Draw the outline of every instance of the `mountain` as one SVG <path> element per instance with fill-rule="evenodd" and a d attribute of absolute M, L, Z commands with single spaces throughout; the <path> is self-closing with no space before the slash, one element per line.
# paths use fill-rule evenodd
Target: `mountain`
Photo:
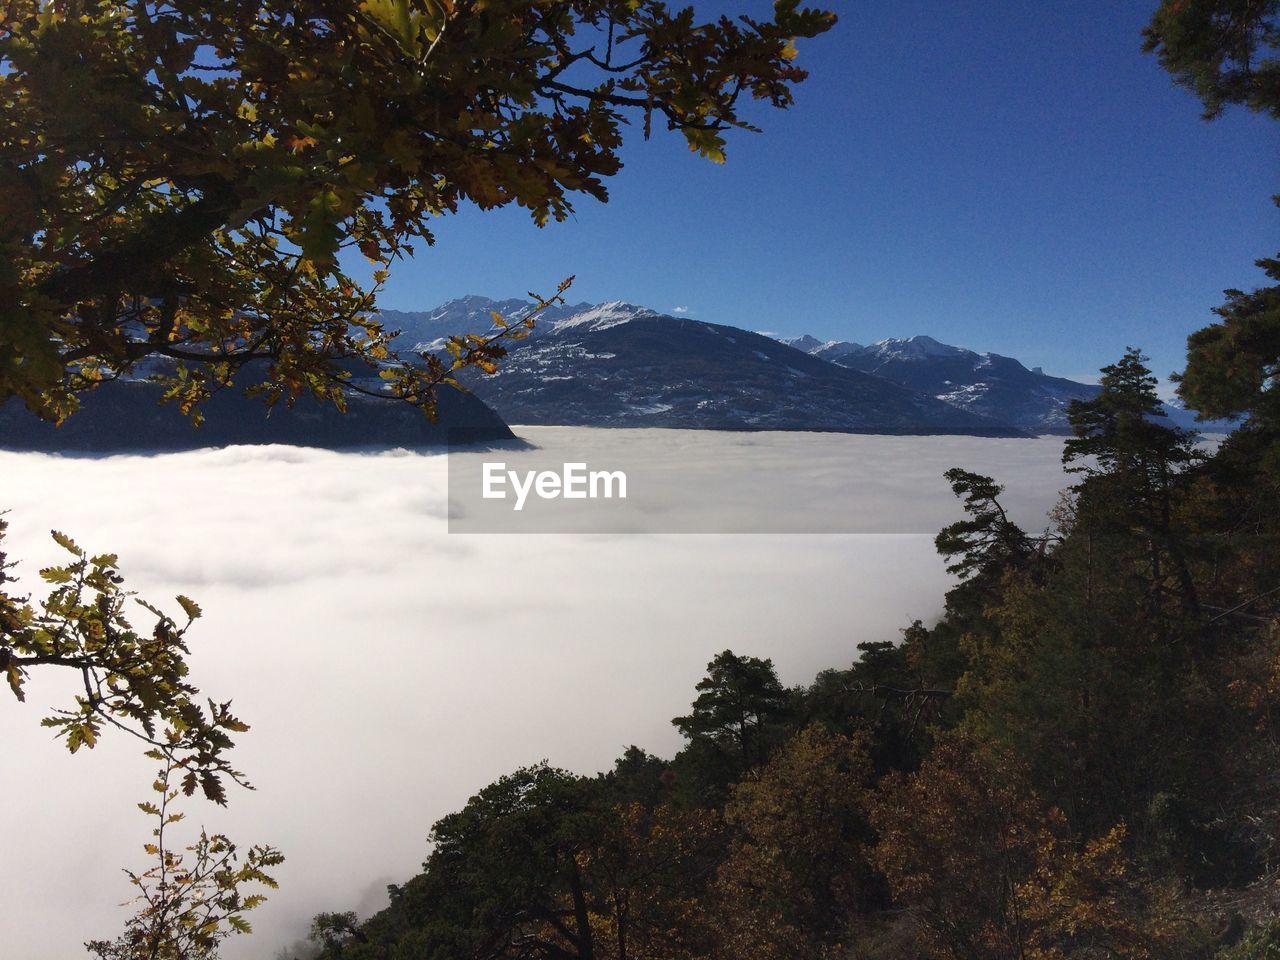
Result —
<path fill-rule="evenodd" d="M 819 344 L 809 352 L 816 356 L 833 362 L 840 357 L 857 352 L 863 349 L 862 345 L 848 341 L 827 341 Z"/>
<path fill-rule="evenodd" d="M 814 352 L 839 365 L 879 377 L 927 394 L 956 407 L 1038 433 L 1060 433 L 1068 430 L 1066 410 L 1072 400 L 1095 397 L 1099 386 L 1047 375 L 1037 369 L 1032 371 L 1014 358 L 947 345 L 925 335 L 902 339 L 889 339 L 838 354 Z"/>
<path fill-rule="evenodd" d="M 603 304 L 562 307 L 541 317 L 536 335 L 514 344 L 494 375 L 469 375 L 464 382 L 511 423 L 533 424 L 837 431 L 877 433 L 1015 435 L 1017 430 L 880 378 L 838 366 L 760 334 L 661 313 L 618 301 Z M 512 302 L 469 297 L 414 316 L 424 318 L 400 337 L 402 342 L 439 329 L 425 326 L 447 320 L 483 320 L 491 309 L 505 314 Z"/>
<path fill-rule="evenodd" d="M 483 334 L 495 326 L 490 312 L 496 312 L 505 319 L 511 320 L 524 316 L 533 304 L 522 299 L 494 300 L 476 295 L 470 295 L 447 302 L 429 311 L 402 311 L 386 309 L 380 311 L 379 315 L 387 331 L 400 331 L 396 341 L 402 350 L 408 348 L 417 353 L 442 350 L 445 337 L 465 333 Z M 583 303 L 574 305 L 557 305 L 543 312 L 532 335 L 543 335 L 555 320 L 589 310 L 593 305 Z"/>
<path fill-rule="evenodd" d="M 781 337 L 775 338 L 780 342 L 795 349 L 808 353 L 812 353 L 823 346 L 822 342 L 811 336 L 806 334 L 798 337 Z"/>
<path fill-rule="evenodd" d="M 438 391 L 438 422 L 432 423 L 419 412 L 400 402 L 355 396 L 349 398 L 347 414 L 307 397 L 300 397 L 291 409 L 281 403 L 269 412 L 263 402 L 232 388 L 216 392 L 203 407 L 205 421 L 198 429 L 172 404 L 160 405 L 161 386 L 142 380 L 108 382 L 82 396 L 82 408 L 59 428 L 37 418 L 14 398 L 0 405 L 0 448 L 67 452 L 171 451 L 237 444 L 285 444 L 336 449 L 379 446 L 421 447 L 443 445 L 460 437 L 479 442 L 511 439 L 514 435 L 498 415 L 475 396 L 449 388 Z"/>
<path fill-rule="evenodd" d="M 1036 433 L 1069 433 L 1067 409 L 1072 400 L 1087 400 L 1097 395 L 1100 386 L 1045 374 L 1039 367 L 1029 369 L 1016 359 L 989 352 L 981 353 L 940 342 L 929 336 L 915 336 L 904 339 L 887 339 L 864 347 L 823 344 L 807 351 L 842 366 L 880 377 L 929 395 L 962 409 Z M 1162 410 L 1175 426 L 1204 431 L 1229 431 L 1233 424 L 1217 421 L 1198 423 L 1195 412 L 1165 403 Z M 816 337 L 790 338 L 816 343 Z"/>

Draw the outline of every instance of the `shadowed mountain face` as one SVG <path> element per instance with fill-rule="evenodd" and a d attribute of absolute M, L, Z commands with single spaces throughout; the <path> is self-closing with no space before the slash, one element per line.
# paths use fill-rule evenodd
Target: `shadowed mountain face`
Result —
<path fill-rule="evenodd" d="M 1099 386 L 1046 375 L 1039 370 L 1030 370 L 1015 359 L 991 353 L 981 353 L 944 344 L 924 335 L 905 339 L 893 339 L 835 354 L 819 352 L 833 363 L 889 380 L 937 398 L 969 412 L 980 414 L 1033 432 L 1050 433 L 1068 432 L 1067 408 L 1072 400 L 1087 400 L 1098 394 Z"/>
<path fill-rule="evenodd" d="M 1100 387 L 1046 374 L 1009 357 L 948 345 L 926 336 L 886 340 L 867 346 L 848 341 L 822 341 L 809 335 L 782 338 L 660 313 L 622 302 L 558 306 L 542 314 L 531 337 L 514 345 L 494 377 L 471 376 L 465 382 L 511 422 L 538 424 L 804 430 L 900 433 L 1067 433 L 1069 403 L 1095 397 Z M 383 314 L 388 327 L 404 331 L 398 342 L 418 352 L 442 350 L 446 335 L 490 330 L 493 310 L 509 320 L 524 316 L 531 305 L 520 299 L 499 301 L 471 295 L 423 312 Z M 1182 427 L 1226 431 L 1231 424 L 1197 424 L 1193 412 L 1166 405 L 1169 420 Z"/>
<path fill-rule="evenodd" d="M 290 408 L 281 403 L 269 412 L 261 399 L 249 398 L 234 388 L 218 392 L 204 405 L 205 422 L 196 429 L 174 404 L 160 405 L 161 387 L 141 380 L 106 383 L 82 397 L 82 408 L 59 428 L 37 418 L 14 399 L 0 405 L 0 449 L 70 452 L 172 451 L 242 444 L 283 444 L 333 449 L 364 447 L 437 447 L 458 440 L 490 441 L 511 439 L 513 434 L 497 414 L 476 397 L 448 387 L 438 391 L 438 422 L 432 423 L 422 413 L 401 402 L 351 396 L 346 413 L 303 396 Z"/>
<path fill-rule="evenodd" d="M 1067 410 L 1073 400 L 1089 400 L 1098 394 L 1100 386 L 1047 375 L 1039 368 L 1029 369 L 1015 359 L 992 353 L 980 353 L 940 342 L 928 336 L 917 336 L 905 339 L 887 339 L 865 347 L 842 342 L 831 342 L 812 347 L 809 352 L 839 365 L 882 378 L 929 395 L 964 410 L 994 419 L 1033 433 L 1070 433 Z M 1228 432 L 1234 425 L 1219 421 L 1200 423 L 1193 412 L 1166 403 L 1163 410 L 1170 422 L 1182 428 Z"/>
<path fill-rule="evenodd" d="M 466 384 L 512 423 L 612 426 L 649 426 L 721 429 L 816 430 L 843 432 L 1002 435 L 1018 433 L 1011 428 L 884 380 L 838 366 L 753 332 L 655 313 L 647 308 L 617 302 L 561 308 L 540 318 L 537 334 L 514 345 L 494 376 L 468 376 Z M 425 318 L 400 338 L 412 340 L 438 329 L 425 324 L 454 324 L 449 332 L 459 332 L 458 323 L 479 318 L 483 330 L 490 308 L 507 315 L 511 304 L 470 297 L 417 316 Z M 388 326 L 395 326 L 399 318 L 387 318 Z"/>

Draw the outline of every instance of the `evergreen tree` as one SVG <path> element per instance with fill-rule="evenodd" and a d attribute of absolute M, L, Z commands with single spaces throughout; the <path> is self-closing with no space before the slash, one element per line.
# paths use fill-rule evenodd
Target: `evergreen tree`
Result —
<path fill-rule="evenodd" d="M 1187 560 L 1185 534 L 1174 524 L 1173 493 L 1188 467 L 1197 460 L 1194 434 L 1168 424 L 1155 389 L 1158 381 L 1144 364 L 1147 358 L 1131 346 L 1117 363 L 1102 368 L 1101 392 L 1089 401 L 1073 401 L 1067 414 L 1074 434 L 1064 445 L 1063 460 L 1069 471 L 1084 474 L 1085 480 L 1075 488 L 1090 518 L 1116 530 L 1129 530 L 1145 539 L 1152 602 L 1158 609 L 1163 601 L 1166 575 L 1176 579 L 1176 594 L 1189 609 L 1198 610 L 1198 601 Z"/>
<path fill-rule="evenodd" d="M 685 782 L 685 796 L 696 803 L 720 799 L 728 785 L 748 770 L 763 762 L 784 733 L 782 723 L 789 713 L 789 696 L 778 679 L 771 660 L 737 655 L 726 649 L 707 664 L 707 675 L 695 686 L 699 692 L 688 715 L 675 718 L 671 721 L 690 743 L 676 760 L 676 770 Z"/>

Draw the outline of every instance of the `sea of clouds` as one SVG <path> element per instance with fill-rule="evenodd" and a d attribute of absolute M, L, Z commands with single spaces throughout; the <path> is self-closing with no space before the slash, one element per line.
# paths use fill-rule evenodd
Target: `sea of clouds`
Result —
<path fill-rule="evenodd" d="M 190 634 L 194 681 L 252 725 L 234 753 L 257 790 L 233 790 L 228 809 L 189 802 L 187 822 L 284 849 L 280 890 L 251 917 L 257 934 L 231 942 L 226 958 L 268 958 L 301 936 L 316 911 L 358 909 L 365 916 L 385 903 L 385 886 L 419 872 L 431 824 L 500 774 L 540 760 L 585 773 L 607 768 L 629 743 L 669 756 L 680 742 L 668 719 L 685 711 L 708 660 L 722 649 L 773 658 L 785 683 L 807 683 L 819 669 L 849 664 L 860 641 L 892 639 L 914 618 L 935 619 L 950 581 L 926 534 L 891 532 L 939 528 L 961 516 L 941 473 L 956 464 L 1006 482 L 1010 510 L 1028 529 L 1041 530 L 1062 486 L 1061 438 L 1007 439 L 679 432 L 525 428 L 517 432 L 542 449 L 624 449 L 629 463 L 669 457 L 673 442 L 696 445 L 695 456 L 734 458 L 754 478 L 798 474 L 811 480 L 804 499 L 768 498 L 773 515 L 807 530 L 822 512 L 857 510 L 876 518 L 877 534 L 450 535 L 445 454 L 396 451 L 349 453 L 286 447 L 241 447 L 166 455 L 83 458 L 0 452 L 0 509 L 9 509 L 8 550 L 27 590 L 43 591 L 35 571 L 62 558 L 49 529 L 64 530 L 92 552 L 117 552 L 130 589 L 176 613 L 173 594 L 193 596 L 206 612 Z M 148 821 L 133 805 L 146 797 L 153 771 L 134 741 L 115 735 L 72 757 L 39 726 L 40 717 L 75 694 L 74 677 L 34 675 L 25 705 L 1 692 L 0 819 L 5 831 L 0 890 L 7 956 L 41 960 L 79 955 L 81 942 L 119 932 L 130 890 L 120 868 L 144 868 Z M 522 454 L 504 450 L 503 459 L 516 467 Z"/>

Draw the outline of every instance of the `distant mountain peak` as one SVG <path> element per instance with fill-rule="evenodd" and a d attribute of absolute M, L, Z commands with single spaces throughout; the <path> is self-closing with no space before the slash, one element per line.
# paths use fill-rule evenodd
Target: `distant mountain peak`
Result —
<path fill-rule="evenodd" d="M 908 359 L 922 359 L 932 357 L 938 357 L 966 355 L 974 352 L 966 349 L 943 343 L 927 335 L 918 335 L 903 339 L 892 338 L 881 340 L 870 346 L 868 350 L 880 356 Z"/>
<path fill-rule="evenodd" d="M 775 339 L 787 346 L 800 350 L 807 353 L 812 353 L 824 346 L 823 342 L 808 334 L 790 337 L 779 337 Z"/>
<path fill-rule="evenodd" d="M 853 341 L 829 340 L 818 345 L 816 349 L 810 351 L 816 356 L 829 360 L 864 350 L 864 346 Z"/>
<path fill-rule="evenodd" d="M 584 309 L 575 308 L 576 312 L 557 318 L 553 324 L 553 331 L 559 333 L 567 330 L 584 331 L 601 331 L 643 317 L 658 317 L 658 313 L 650 308 L 639 306 L 619 300 L 593 305 L 578 305 Z"/>

